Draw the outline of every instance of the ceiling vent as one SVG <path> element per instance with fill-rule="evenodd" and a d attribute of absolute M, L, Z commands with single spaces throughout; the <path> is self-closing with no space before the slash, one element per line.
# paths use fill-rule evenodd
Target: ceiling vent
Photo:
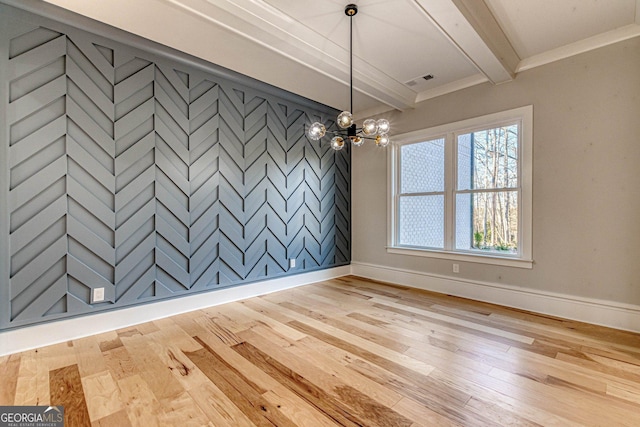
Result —
<path fill-rule="evenodd" d="M 413 87 L 419 84 L 423 83 L 432 79 L 434 79 L 434 75 L 432 74 L 428 74 L 409 81 L 404 84 L 409 87 Z"/>

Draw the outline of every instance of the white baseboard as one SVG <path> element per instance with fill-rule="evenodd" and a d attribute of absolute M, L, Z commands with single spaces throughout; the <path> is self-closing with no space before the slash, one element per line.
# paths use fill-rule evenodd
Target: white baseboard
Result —
<path fill-rule="evenodd" d="M 586 298 L 501 284 L 460 279 L 414 271 L 356 262 L 351 263 L 351 274 L 362 277 L 471 299 L 530 311 L 634 332 L 640 332 L 640 306 L 596 299 Z"/>
<path fill-rule="evenodd" d="M 183 313 L 300 286 L 350 274 L 350 265 L 289 276 L 203 293 L 127 308 L 21 328 L 0 333 L 0 356 L 29 350 L 118 329 Z"/>
<path fill-rule="evenodd" d="M 624 330 L 640 332 L 640 306 L 542 291 L 500 284 L 459 279 L 403 269 L 354 262 L 350 265 L 264 281 L 132 307 L 12 330 L 0 332 L 0 356 L 29 350 L 118 329 L 183 313 L 287 289 L 351 274 L 372 279 L 476 300 Z"/>

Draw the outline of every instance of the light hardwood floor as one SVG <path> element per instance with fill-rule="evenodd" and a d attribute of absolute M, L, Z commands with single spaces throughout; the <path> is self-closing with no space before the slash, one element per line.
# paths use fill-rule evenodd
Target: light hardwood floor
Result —
<path fill-rule="evenodd" d="M 0 405 L 65 405 L 66 426 L 335 426 L 430 426 L 451 425 L 474 426 L 538 425 L 553 426 L 640 426 L 640 335 L 505 308 L 351 277 L 346 277 L 169 318 L 53 346 L 0 358 Z"/>

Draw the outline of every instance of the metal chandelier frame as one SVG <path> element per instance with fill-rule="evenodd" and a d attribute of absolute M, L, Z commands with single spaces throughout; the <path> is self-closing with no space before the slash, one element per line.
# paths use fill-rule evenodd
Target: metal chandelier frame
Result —
<path fill-rule="evenodd" d="M 363 122 L 362 127 L 358 127 L 354 121 L 351 111 L 353 111 L 353 17 L 357 14 L 358 10 L 357 5 L 353 4 L 348 4 L 345 8 L 345 13 L 349 18 L 350 22 L 349 53 L 350 60 L 349 65 L 350 110 L 341 112 L 338 116 L 336 122 L 338 129 L 328 131 L 333 136 L 331 140 L 331 147 L 335 150 L 341 150 L 347 141 L 356 146 L 361 146 L 365 140 L 373 140 L 380 147 L 386 147 L 389 143 L 388 132 L 390 128 L 388 120 L 384 119 L 368 119 Z M 307 134 L 311 140 L 319 140 L 327 134 L 327 129 L 321 122 L 314 122 L 307 130 Z"/>

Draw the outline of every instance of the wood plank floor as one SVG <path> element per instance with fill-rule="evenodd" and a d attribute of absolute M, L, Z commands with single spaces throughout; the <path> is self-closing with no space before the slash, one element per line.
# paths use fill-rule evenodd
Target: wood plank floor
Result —
<path fill-rule="evenodd" d="M 381 283 L 350 276 L 195 312 L 0 358 L 0 405 L 65 405 L 66 426 L 409 426 L 536 426 L 640 426 L 640 335 Z"/>

